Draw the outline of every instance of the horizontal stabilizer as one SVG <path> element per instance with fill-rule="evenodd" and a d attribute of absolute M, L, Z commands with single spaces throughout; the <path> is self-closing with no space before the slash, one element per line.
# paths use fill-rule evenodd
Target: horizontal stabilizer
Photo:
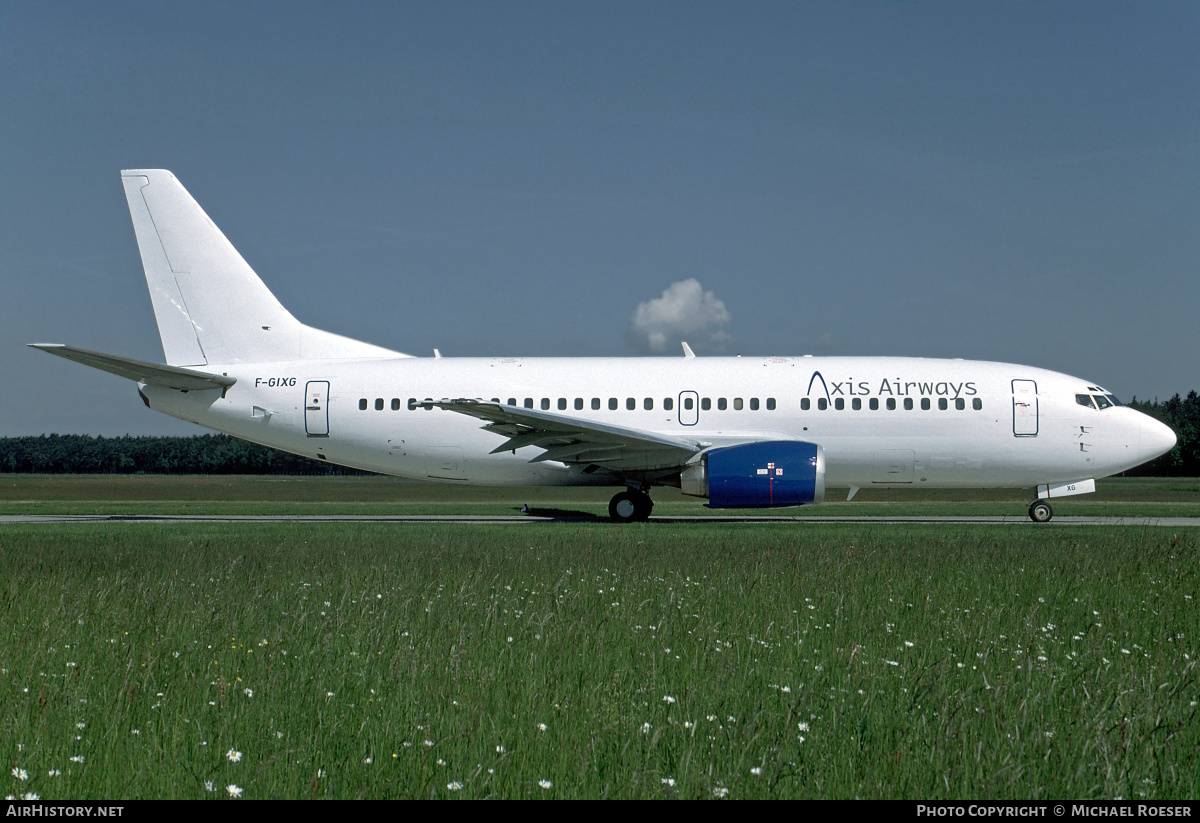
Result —
<path fill-rule="evenodd" d="M 82 364 L 145 384 L 181 390 L 226 389 L 236 383 L 236 378 L 188 369 L 152 363 L 100 353 L 59 344 L 28 344 L 32 347 Z"/>

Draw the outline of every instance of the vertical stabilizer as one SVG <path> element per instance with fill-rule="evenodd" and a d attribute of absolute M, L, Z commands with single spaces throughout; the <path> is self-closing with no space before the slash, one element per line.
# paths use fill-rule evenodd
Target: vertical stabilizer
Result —
<path fill-rule="evenodd" d="M 304 326 L 291 316 L 171 172 L 164 170 L 125 170 L 121 174 L 167 363 L 173 366 L 289 361 L 305 359 L 405 356 L 392 351 Z"/>
<path fill-rule="evenodd" d="M 294 360 L 299 357 L 301 324 L 280 304 L 228 240 L 174 176 L 166 170 L 123 170 L 122 178 L 168 365 Z"/>

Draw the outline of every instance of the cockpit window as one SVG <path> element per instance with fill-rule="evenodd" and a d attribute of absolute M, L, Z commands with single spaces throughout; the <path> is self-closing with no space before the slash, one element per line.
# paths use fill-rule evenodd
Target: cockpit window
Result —
<path fill-rule="evenodd" d="M 1077 404 L 1094 409 L 1094 405 L 1092 401 L 1091 395 L 1085 394 L 1076 394 L 1075 397 Z"/>
<path fill-rule="evenodd" d="M 1095 395 L 1094 399 L 1097 405 L 1097 408 L 1102 410 L 1112 406 L 1113 405 L 1105 395 Z"/>
<path fill-rule="evenodd" d="M 1116 396 L 1111 394 L 1108 394 L 1104 396 L 1110 401 L 1113 406 L 1121 406 L 1123 405 Z"/>

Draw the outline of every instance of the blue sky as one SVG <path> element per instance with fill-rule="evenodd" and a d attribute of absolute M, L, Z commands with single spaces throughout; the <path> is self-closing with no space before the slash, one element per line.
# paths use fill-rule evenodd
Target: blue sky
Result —
<path fill-rule="evenodd" d="M 0 365 L 9 392 L 0 410 L 0 435 L 62 433 L 191 433 L 199 429 L 145 410 L 130 383 L 23 347 L 27 342 L 59 342 L 149 360 L 162 356 L 118 174 L 121 168 L 169 168 L 177 175 L 290 311 L 305 323 L 419 355 L 640 355 L 685 336 L 699 353 L 907 355 L 1012 361 L 1076 374 L 1127 397 L 1162 397 L 1200 387 L 1200 277 L 1200 5 L 1090 2 L 570 3 L 66 2 L 2 2 L 0 6 Z"/>

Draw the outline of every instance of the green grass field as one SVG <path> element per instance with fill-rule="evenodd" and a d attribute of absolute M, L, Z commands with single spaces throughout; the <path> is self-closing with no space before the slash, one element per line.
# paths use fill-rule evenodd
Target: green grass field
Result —
<path fill-rule="evenodd" d="M 1200 796 L 1199 537 L 1197 529 L 867 524 L 544 523 L 539 525 L 114 523 L 0 526 L 0 746 L 9 762 L 5 794 L 45 799 L 455 797 L 634 798 L 1196 798 Z M 293 481 L 199 478 L 5 478 L 4 513 L 160 505 L 169 512 L 261 506 L 272 512 L 322 512 L 366 507 L 509 512 L 522 503 L 601 514 L 609 493 L 420 487 L 429 498 L 396 502 L 387 495 L 411 486 L 374 478 Z M 1197 481 L 1123 482 L 1104 504 L 1128 513 L 1195 507 Z M 1024 513 L 1024 495 L 910 499 L 947 514 L 978 506 L 992 513 Z M 855 500 L 854 511 L 904 501 Z M 660 505 L 708 509 L 663 495 Z"/>

